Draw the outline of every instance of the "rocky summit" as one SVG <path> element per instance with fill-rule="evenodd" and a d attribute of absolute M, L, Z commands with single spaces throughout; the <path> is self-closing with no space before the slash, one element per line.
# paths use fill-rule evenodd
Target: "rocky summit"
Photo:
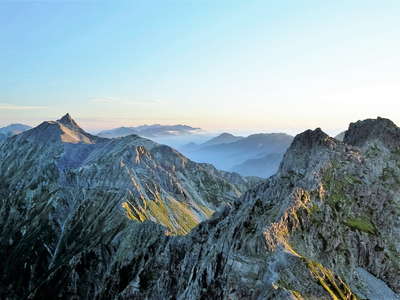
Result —
<path fill-rule="evenodd" d="M 400 299 L 400 134 L 400 128 L 390 121 L 382 118 L 360 121 L 350 125 L 342 142 L 330 137 L 320 129 L 306 131 L 295 137 L 275 175 L 260 183 L 254 178 L 244 178 L 234 173 L 220 172 L 211 166 L 192 162 L 174 150 L 134 135 L 116 139 L 97 138 L 85 132 L 67 115 L 57 122 L 46 122 L 35 128 L 8 139 L 0 146 L 0 231 L 2 266 L 0 270 L 0 298 L 5 299 L 346 299 Z"/>

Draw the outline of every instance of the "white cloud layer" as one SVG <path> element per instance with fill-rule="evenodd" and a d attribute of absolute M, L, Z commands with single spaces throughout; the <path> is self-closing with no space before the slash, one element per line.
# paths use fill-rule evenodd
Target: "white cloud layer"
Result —
<path fill-rule="evenodd" d="M 46 106 L 35 106 L 19 105 L 4 103 L 0 103 L 0 110 L 35 110 L 47 108 Z"/>

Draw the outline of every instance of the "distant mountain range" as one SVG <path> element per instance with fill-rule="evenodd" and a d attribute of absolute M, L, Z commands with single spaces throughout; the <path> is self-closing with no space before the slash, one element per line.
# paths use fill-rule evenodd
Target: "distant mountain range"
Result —
<path fill-rule="evenodd" d="M 195 161 L 203 163 L 209 163 L 222 170 L 236 172 L 244 176 L 268 177 L 275 173 L 278 167 L 284 153 L 292 141 L 293 137 L 283 133 L 261 134 L 254 134 L 247 137 L 233 135 L 225 132 L 202 143 L 190 143 L 178 148 L 184 154 Z M 125 137 L 131 135 L 137 135 L 154 139 L 162 143 L 168 143 L 162 139 L 190 135 L 194 136 L 201 129 L 185 125 L 164 125 L 156 124 L 154 125 L 144 125 L 133 127 L 121 127 L 109 130 L 99 132 L 96 136 L 101 138 L 114 138 Z M 8 137 L 15 135 L 30 129 L 30 126 L 22 124 L 12 124 L 0 129 L 0 143 Z M 82 136 L 77 136 L 73 134 L 65 134 L 63 138 L 66 139 L 80 141 L 80 138 L 87 137 L 86 133 Z M 75 126 L 79 126 L 75 122 Z"/>
<path fill-rule="evenodd" d="M 242 175 L 250 176 L 268 177 L 275 173 L 278 168 L 283 155 L 292 142 L 293 137 L 284 133 L 254 134 L 247 137 L 235 136 L 228 133 L 224 133 L 201 144 L 190 143 L 180 148 L 180 151 L 190 158 L 196 161 L 211 163 L 219 169 L 238 172 Z"/>
<path fill-rule="evenodd" d="M 203 149 L 209 146 L 217 145 L 235 142 L 244 138 L 244 137 L 240 136 L 236 136 L 229 133 L 223 133 L 204 142 L 200 143 L 191 142 L 184 145 L 179 148 L 182 151 L 189 152 L 193 151 L 197 151 L 201 149 Z"/>
<path fill-rule="evenodd" d="M 0 142 L 8 137 L 18 134 L 27 130 L 31 129 L 33 127 L 28 126 L 28 125 L 16 123 L 17 124 L 11 124 L 7 126 L 0 128 Z"/>
<path fill-rule="evenodd" d="M 133 127 L 121 127 L 113 129 L 101 131 L 97 135 L 101 137 L 111 138 L 122 137 L 127 136 L 133 134 L 138 135 L 144 137 L 156 137 L 175 136 L 192 134 L 199 131 L 201 129 L 185 125 L 165 125 L 155 124 L 153 125 L 144 125 Z"/>
<path fill-rule="evenodd" d="M 260 158 L 249 159 L 240 164 L 233 166 L 231 170 L 240 174 L 243 176 L 250 176 L 269 177 L 276 173 L 283 158 L 283 153 L 272 153 L 264 156 Z"/>
<path fill-rule="evenodd" d="M 244 139 L 244 137 L 240 136 L 235 136 L 229 133 L 222 133 L 222 134 L 207 141 L 200 145 L 202 147 L 216 145 L 231 143 Z"/>

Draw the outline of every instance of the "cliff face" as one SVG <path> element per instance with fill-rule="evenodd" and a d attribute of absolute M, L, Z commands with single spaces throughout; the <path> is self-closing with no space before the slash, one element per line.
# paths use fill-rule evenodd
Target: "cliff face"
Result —
<path fill-rule="evenodd" d="M 210 219 L 202 222 L 186 236 L 168 236 L 163 227 L 149 221 L 141 223 L 121 218 L 120 203 L 126 182 L 118 177 L 121 170 L 114 173 L 114 165 L 106 154 L 108 148 L 94 150 L 87 157 L 84 165 L 72 172 L 60 175 L 59 169 L 49 161 L 48 147 L 34 150 L 43 153 L 32 166 L 28 166 L 30 149 L 25 149 L 26 160 L 1 158 L 1 170 L 9 180 L 2 185 L 1 229 L 2 257 L 9 257 L 2 272 L 3 287 L 1 295 L 17 298 L 29 295 L 33 299 L 53 298 L 146 299 L 399 299 L 400 287 L 400 140 L 392 138 L 400 135 L 400 129 L 388 120 L 378 119 L 359 122 L 350 125 L 343 143 L 328 136 L 319 129 L 298 134 L 285 156 L 276 175 L 250 189 L 238 199 L 227 197 L 227 205 Z M 104 168 L 103 174 L 112 174 L 114 190 L 97 188 L 90 175 L 99 168 Z M 182 162 L 169 152 L 160 162 L 170 161 L 174 157 L 174 169 L 171 174 L 189 174 L 184 172 Z M 147 154 L 156 157 L 166 150 L 149 146 L 139 159 L 144 165 Z M 121 150 L 116 156 L 122 157 L 124 146 L 117 142 Z M 25 183 L 28 173 L 37 178 Z M 126 165 L 131 159 L 118 161 Z M 19 177 L 16 172 L 21 169 L 25 170 Z M 67 188 L 72 182 L 74 188 Z"/>

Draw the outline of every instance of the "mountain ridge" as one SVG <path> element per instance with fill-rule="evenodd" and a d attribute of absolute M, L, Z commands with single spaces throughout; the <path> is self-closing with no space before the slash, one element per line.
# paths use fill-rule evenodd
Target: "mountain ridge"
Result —
<path fill-rule="evenodd" d="M 84 176 L 75 185 L 81 185 L 90 178 L 95 179 L 84 184 L 85 188 L 98 185 L 96 181 L 102 182 L 106 179 L 118 186 L 126 188 L 141 200 L 135 199 L 133 208 L 141 210 L 139 221 L 146 216 L 155 220 L 156 210 L 148 211 L 148 203 L 142 199 L 158 199 L 164 206 L 163 197 L 175 206 L 180 201 L 188 201 L 187 211 L 193 210 L 193 225 L 207 217 L 219 206 L 219 202 L 230 201 L 239 195 L 245 186 L 255 179 L 245 179 L 236 174 L 230 174 L 216 170 L 213 166 L 205 164 L 197 164 L 189 160 L 178 152 L 167 146 L 160 145 L 150 140 L 133 135 L 121 138 L 109 139 L 92 136 L 79 127 L 75 121 L 67 114 L 58 121 L 45 121 L 38 126 L 6 141 L 2 146 L 5 156 L 14 157 L 19 152 L 23 158 L 25 146 L 18 150 L 18 145 L 24 145 L 28 140 L 31 144 L 31 149 L 26 150 L 31 153 L 37 149 L 45 149 L 35 155 L 46 161 L 42 165 L 47 166 L 52 160 L 56 171 L 62 176 Z M 164 224 L 176 231 L 180 231 L 179 225 L 168 221 L 167 207 L 163 207 L 164 211 Z M 226 191 L 216 192 L 214 196 L 208 189 L 215 184 L 220 184 L 226 187 Z M 98 167 L 106 163 L 114 169 L 110 170 Z M 3 175 L 12 178 L 16 176 L 7 172 Z M 202 180 L 209 180 L 209 186 L 203 184 Z M 112 190 L 112 185 L 107 184 L 104 188 Z M 24 174 L 20 173 L 19 178 L 23 180 Z M 110 179 L 112 173 L 114 177 Z"/>
<path fill-rule="evenodd" d="M 33 195 L 21 186 L 17 193 L 27 193 L 23 198 L 5 198 L 0 209 L 1 250 L 8 253 L 0 276 L 8 289 L 0 289 L 0 295 L 37 299 L 73 296 L 84 299 L 244 299 L 399 299 L 400 289 L 400 202 L 399 195 L 400 169 L 399 142 L 391 140 L 400 134 L 400 128 L 389 122 L 376 119 L 349 126 L 344 143 L 330 137 L 319 128 L 306 131 L 296 136 L 285 154 L 278 171 L 275 175 L 250 188 L 239 198 L 232 199 L 209 219 L 202 222 L 185 236 L 167 236 L 163 227 L 148 220 L 141 223 L 119 218 L 118 209 L 107 209 L 114 204 L 112 199 L 123 191 L 120 186 L 111 194 L 96 194 L 100 201 L 87 201 L 81 208 L 85 214 L 78 213 L 62 222 L 67 230 L 71 224 L 80 224 L 65 233 L 61 243 L 56 243 L 57 237 L 47 224 L 48 212 L 37 219 L 34 214 L 54 191 L 44 188 L 46 181 L 39 180 L 40 189 Z M 139 160 L 145 162 L 148 157 L 164 154 L 166 149 L 171 149 L 164 161 L 167 168 L 169 160 L 177 160 L 172 149 L 155 147 L 151 153 L 137 149 L 138 155 L 130 157 L 128 141 L 120 145 L 116 139 L 111 141 L 120 146 L 116 156 L 127 155 L 118 164 Z M 84 185 L 85 189 L 72 189 L 70 199 L 59 200 L 76 203 L 80 191 L 88 192 L 90 187 L 96 188 L 89 179 L 95 168 L 111 161 L 105 158 L 90 167 L 79 168 L 82 176 L 66 174 L 67 183 L 77 182 Z M 37 207 L 28 215 L 33 217 L 23 233 L 18 225 L 19 215 L 10 213 L 9 206 L 19 199 L 12 207 L 21 214 L 29 207 L 33 196 Z M 18 186 L 19 178 L 14 183 L 1 180 L 0 196 L 11 191 L 10 186 Z M 13 160 L 0 158 L 0 170 L 10 170 L 8 163 Z M 42 262 L 33 265 L 38 269 L 23 269 L 27 261 Z M 181 160 L 175 167 L 178 174 L 187 162 Z M 114 168 L 112 164 L 103 171 L 108 173 Z M 18 274 L 30 274 L 18 281 Z"/>

